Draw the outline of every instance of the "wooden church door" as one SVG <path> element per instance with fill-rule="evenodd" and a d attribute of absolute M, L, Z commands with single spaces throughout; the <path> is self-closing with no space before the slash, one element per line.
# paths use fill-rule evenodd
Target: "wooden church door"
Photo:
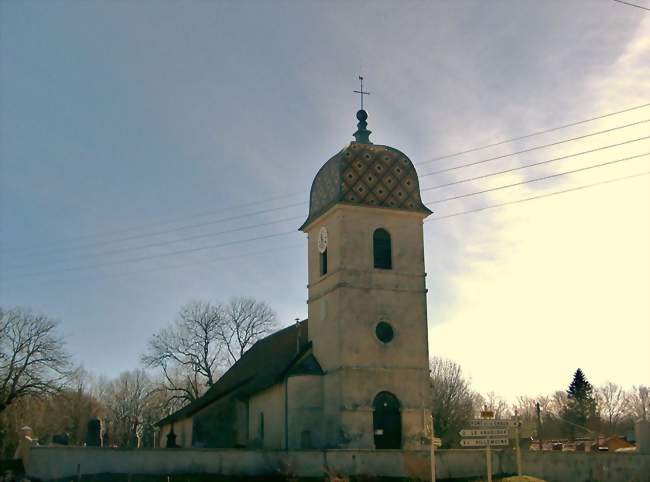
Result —
<path fill-rule="evenodd" d="M 375 398 L 373 404 L 373 418 L 374 440 L 376 449 L 401 449 L 401 419 L 400 406 L 399 402 L 395 396 L 388 392 L 380 392 Z"/>

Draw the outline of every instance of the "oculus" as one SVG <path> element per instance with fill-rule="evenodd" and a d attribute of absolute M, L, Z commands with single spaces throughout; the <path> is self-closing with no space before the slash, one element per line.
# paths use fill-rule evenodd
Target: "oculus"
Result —
<path fill-rule="evenodd" d="M 394 332 L 392 326 L 388 323 L 382 321 L 377 324 L 375 330 L 376 337 L 383 343 L 388 343 L 392 340 L 394 336 Z"/>

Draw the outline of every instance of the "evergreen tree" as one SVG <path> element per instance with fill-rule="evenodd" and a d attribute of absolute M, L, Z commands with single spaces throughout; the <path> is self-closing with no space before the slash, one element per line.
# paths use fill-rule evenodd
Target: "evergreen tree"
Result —
<path fill-rule="evenodd" d="M 575 439 L 576 431 L 583 427 L 587 427 L 591 422 L 596 420 L 596 402 L 592 385 L 587 380 L 582 370 L 578 368 L 575 373 L 567 391 L 567 404 L 564 411 L 564 418 L 570 424 L 569 429 L 572 439 Z"/>

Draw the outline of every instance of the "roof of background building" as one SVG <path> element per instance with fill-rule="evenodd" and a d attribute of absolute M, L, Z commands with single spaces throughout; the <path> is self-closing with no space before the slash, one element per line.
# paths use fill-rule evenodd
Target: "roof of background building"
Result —
<path fill-rule="evenodd" d="M 311 344 L 308 340 L 308 319 L 301 322 L 282 329 L 256 342 L 203 396 L 174 413 L 156 423 L 160 426 L 189 417 L 201 409 L 229 395 L 246 398 L 283 380 L 287 375 L 310 374 L 323 374 L 322 370 L 318 362 L 312 354 L 306 355 L 311 348 Z"/>

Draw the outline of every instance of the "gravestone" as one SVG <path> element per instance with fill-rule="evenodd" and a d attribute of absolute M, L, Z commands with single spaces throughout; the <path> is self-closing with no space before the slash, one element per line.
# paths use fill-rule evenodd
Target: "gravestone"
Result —
<path fill-rule="evenodd" d="M 86 442 L 86 446 L 93 447 L 102 447 L 102 428 L 101 419 L 93 418 L 88 421 L 87 428 Z"/>
<path fill-rule="evenodd" d="M 177 437 L 174 431 L 172 426 L 170 431 L 166 438 L 166 448 L 179 448 L 180 446 L 176 444 L 176 439 Z"/>
<path fill-rule="evenodd" d="M 65 433 L 61 434 L 56 434 L 52 436 L 52 443 L 58 445 L 65 445 L 65 446 L 69 445 L 69 435 L 68 433 Z"/>

